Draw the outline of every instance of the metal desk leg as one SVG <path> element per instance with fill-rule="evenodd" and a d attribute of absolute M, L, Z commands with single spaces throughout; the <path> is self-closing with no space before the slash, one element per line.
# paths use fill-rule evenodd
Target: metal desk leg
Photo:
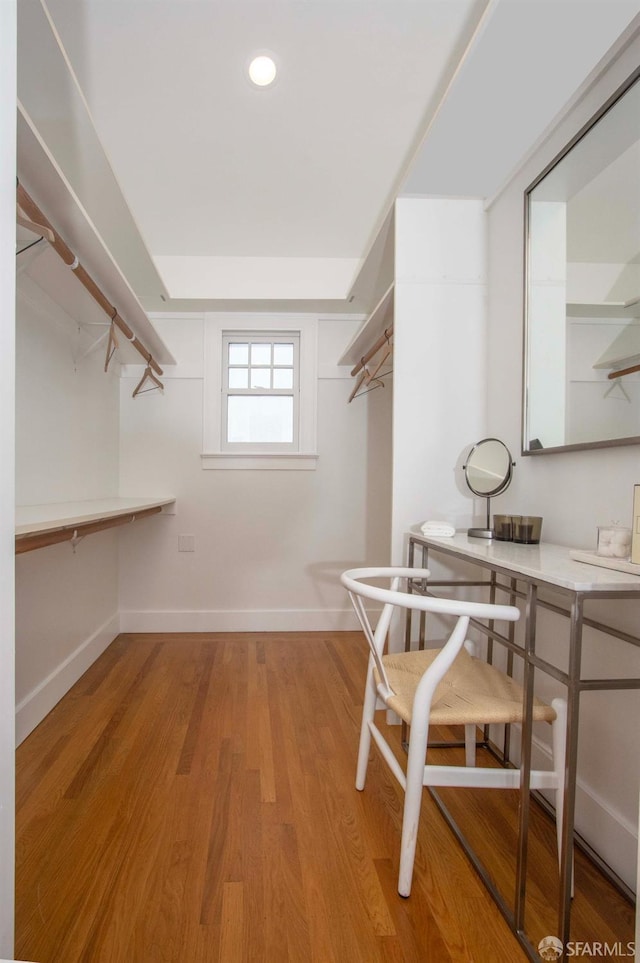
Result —
<path fill-rule="evenodd" d="M 532 745 L 534 683 L 534 667 L 530 659 L 535 651 L 537 587 L 529 582 L 525 610 L 525 632 L 524 645 L 525 649 L 523 686 L 524 690 L 524 715 L 522 732 L 519 831 L 516 876 L 516 886 L 514 920 L 516 933 L 525 934 L 525 915 L 530 797 L 530 784 Z"/>
<path fill-rule="evenodd" d="M 583 594 L 577 593 L 571 607 L 570 642 L 567 693 L 567 734 L 564 788 L 564 807 L 562 833 L 558 922 L 559 930 L 558 936 L 564 946 L 570 939 L 570 927 L 573 857 L 573 846 L 577 763 L 582 642 L 583 602 Z"/>
<path fill-rule="evenodd" d="M 511 726 L 506 724 L 504 728 L 503 759 L 506 765 L 511 761 L 510 749 L 511 747 Z M 516 600 L 517 580 L 511 577 L 510 582 L 509 605 L 516 605 Z M 507 661 L 506 672 L 509 677 L 513 677 L 514 651 L 509 649 L 507 655 Z M 508 628 L 508 638 L 510 643 L 514 645 L 515 635 L 516 623 L 510 622 Z"/>

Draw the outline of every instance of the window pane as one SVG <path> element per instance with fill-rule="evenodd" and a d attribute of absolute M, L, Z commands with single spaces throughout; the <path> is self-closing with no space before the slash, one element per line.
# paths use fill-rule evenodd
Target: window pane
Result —
<path fill-rule="evenodd" d="M 251 368 L 251 388 L 271 388 L 271 382 L 270 378 L 271 370 L 270 368 Z"/>
<path fill-rule="evenodd" d="M 289 396 L 243 396 L 228 397 L 227 422 L 227 441 L 233 443 L 293 443 L 293 398 Z"/>
<path fill-rule="evenodd" d="M 229 343 L 228 347 L 229 351 L 229 364 L 234 365 L 247 365 L 249 361 L 248 349 L 249 347 L 247 343 Z"/>
<path fill-rule="evenodd" d="M 251 345 L 251 365 L 271 365 L 271 343 L 258 343 Z"/>
<path fill-rule="evenodd" d="M 294 354 L 293 353 L 294 345 L 289 343 L 281 344 L 274 344 L 274 365 L 283 365 L 292 366 Z"/>
<path fill-rule="evenodd" d="M 273 369 L 273 387 L 279 389 L 293 389 L 293 371 L 292 367 L 287 369 Z"/>
<path fill-rule="evenodd" d="M 248 388 L 248 368 L 229 368 L 229 388 Z"/>

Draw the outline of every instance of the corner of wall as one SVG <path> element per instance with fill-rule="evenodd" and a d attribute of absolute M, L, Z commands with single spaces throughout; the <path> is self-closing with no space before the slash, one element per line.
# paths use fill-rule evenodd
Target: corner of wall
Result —
<path fill-rule="evenodd" d="M 21 743 L 45 717 L 116 637 L 120 630 L 120 614 L 116 613 L 86 639 L 46 678 L 24 697 L 16 707 L 16 746 Z"/>

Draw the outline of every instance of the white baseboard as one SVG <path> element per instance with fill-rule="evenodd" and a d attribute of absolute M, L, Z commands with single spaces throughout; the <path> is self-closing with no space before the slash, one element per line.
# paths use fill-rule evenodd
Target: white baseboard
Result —
<path fill-rule="evenodd" d="M 44 718 L 110 644 L 120 632 L 120 621 L 119 614 L 115 613 L 81 644 L 46 678 L 27 695 L 16 707 L 16 745 L 20 744 Z"/>
<path fill-rule="evenodd" d="M 75 650 L 16 706 L 16 746 L 25 739 L 108 646 L 120 632 L 161 633 L 200 632 L 242 632 L 349 631 L 358 629 L 359 625 L 352 610 L 321 610 L 214 611 L 126 611 L 114 614 Z"/>
<path fill-rule="evenodd" d="M 595 789 L 579 778 L 576 783 L 575 828 L 580 837 L 597 853 L 631 890 L 636 890 L 638 836 L 636 827 L 620 813 L 615 810 L 609 801 L 603 799 Z M 532 756 L 532 767 L 551 768 L 550 747 L 534 736 Z M 543 790 L 542 794 L 551 804 L 555 806 L 555 793 Z M 511 758 L 517 762 L 518 757 L 516 744 Z M 512 734 L 517 737 L 519 726 L 512 726 Z"/>
<path fill-rule="evenodd" d="M 253 610 L 227 611 L 221 610 L 201 611 L 120 611 L 120 631 L 145 633 L 154 632 L 170 633 L 175 632 L 258 632 L 351 631 L 360 628 L 353 610 L 347 608 L 335 610 Z"/>
<path fill-rule="evenodd" d="M 576 790 L 576 830 L 627 885 L 632 891 L 636 892 L 636 856 L 638 848 L 637 828 L 618 812 L 592 788 L 578 780 Z"/>

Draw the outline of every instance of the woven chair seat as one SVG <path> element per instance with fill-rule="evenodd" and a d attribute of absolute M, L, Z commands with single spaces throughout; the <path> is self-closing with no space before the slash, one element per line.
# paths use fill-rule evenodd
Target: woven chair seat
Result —
<path fill-rule="evenodd" d="M 472 656 L 463 648 L 435 690 L 430 713 L 430 723 L 436 725 L 511 723 L 523 722 L 523 691 L 520 685 L 502 672 L 485 662 Z M 382 661 L 394 696 L 385 700 L 388 706 L 410 726 L 415 692 L 421 677 L 437 656 L 437 648 L 384 655 Z M 556 717 L 555 709 L 536 698 L 533 707 L 533 720 L 552 722 Z M 376 684 L 380 685 L 379 673 L 374 669 Z"/>

